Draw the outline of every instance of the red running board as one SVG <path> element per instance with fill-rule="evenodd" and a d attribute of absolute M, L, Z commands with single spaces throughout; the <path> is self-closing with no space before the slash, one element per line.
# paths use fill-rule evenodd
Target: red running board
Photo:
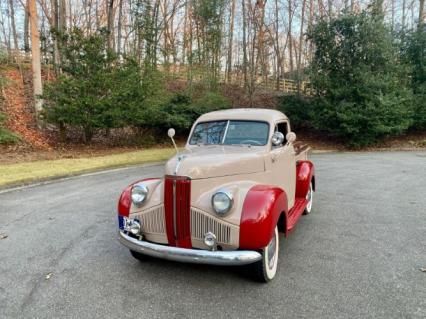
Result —
<path fill-rule="evenodd" d="M 287 228 L 288 232 L 291 232 L 296 224 L 300 217 L 303 213 L 305 209 L 307 204 L 307 200 L 304 198 L 297 198 L 296 196 L 294 205 L 288 214 L 288 226 Z"/>

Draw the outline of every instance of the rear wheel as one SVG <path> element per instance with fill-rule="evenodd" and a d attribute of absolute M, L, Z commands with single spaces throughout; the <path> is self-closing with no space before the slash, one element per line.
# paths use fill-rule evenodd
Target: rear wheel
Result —
<path fill-rule="evenodd" d="M 314 193 L 312 181 L 311 180 L 310 184 L 306 197 L 307 203 L 306 207 L 303 213 L 305 215 L 309 214 L 311 211 L 312 210 L 313 198 Z"/>
<path fill-rule="evenodd" d="M 275 277 L 277 270 L 279 250 L 279 246 L 278 227 L 275 227 L 274 234 L 270 242 L 266 247 L 262 249 L 261 253 L 263 258 L 252 265 L 254 278 L 258 281 L 263 282 L 269 282 Z"/>

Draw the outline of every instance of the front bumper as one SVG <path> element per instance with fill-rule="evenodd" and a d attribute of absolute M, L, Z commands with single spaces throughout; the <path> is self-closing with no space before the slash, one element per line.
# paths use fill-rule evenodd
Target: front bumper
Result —
<path fill-rule="evenodd" d="M 154 257 L 181 262 L 195 263 L 200 264 L 223 265 L 244 265 L 256 262 L 261 259 L 261 254 L 256 251 L 245 251 L 241 250 L 231 251 L 213 251 L 193 249 L 180 248 L 151 243 L 146 241 L 136 239 L 127 235 L 123 232 L 119 230 L 119 242 L 131 250 L 136 252 Z"/>

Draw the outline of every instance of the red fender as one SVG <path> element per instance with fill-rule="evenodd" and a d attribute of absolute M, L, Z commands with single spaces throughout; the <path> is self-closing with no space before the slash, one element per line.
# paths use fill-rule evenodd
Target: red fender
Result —
<path fill-rule="evenodd" d="M 125 217 L 128 217 L 130 212 L 131 202 L 131 190 L 133 185 L 140 182 L 159 179 L 160 178 L 146 178 L 148 179 L 139 180 L 131 184 L 124 189 L 120 196 L 118 204 L 118 215 Z"/>
<path fill-rule="evenodd" d="M 272 236 L 281 214 L 282 212 L 287 213 L 288 207 L 287 196 L 284 190 L 274 186 L 264 185 L 256 185 L 251 188 L 247 194 L 243 204 L 240 225 L 239 247 L 242 249 L 261 249 L 268 245 Z"/>
<path fill-rule="evenodd" d="M 314 166 L 312 162 L 308 161 L 298 161 L 296 167 L 296 198 L 305 198 L 309 188 L 309 184 L 310 184 L 312 178 L 314 178 L 315 172 Z M 315 189 L 315 182 L 314 184 L 314 191 Z"/>

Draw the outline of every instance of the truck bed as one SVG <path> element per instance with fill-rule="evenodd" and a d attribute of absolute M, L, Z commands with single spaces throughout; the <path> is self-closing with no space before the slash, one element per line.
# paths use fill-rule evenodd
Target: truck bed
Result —
<path fill-rule="evenodd" d="M 306 144 L 301 143 L 303 142 L 295 142 L 294 144 L 294 148 L 296 153 L 295 156 L 296 162 L 302 160 L 307 160 L 308 156 L 308 151 L 309 153 L 310 147 Z"/>

